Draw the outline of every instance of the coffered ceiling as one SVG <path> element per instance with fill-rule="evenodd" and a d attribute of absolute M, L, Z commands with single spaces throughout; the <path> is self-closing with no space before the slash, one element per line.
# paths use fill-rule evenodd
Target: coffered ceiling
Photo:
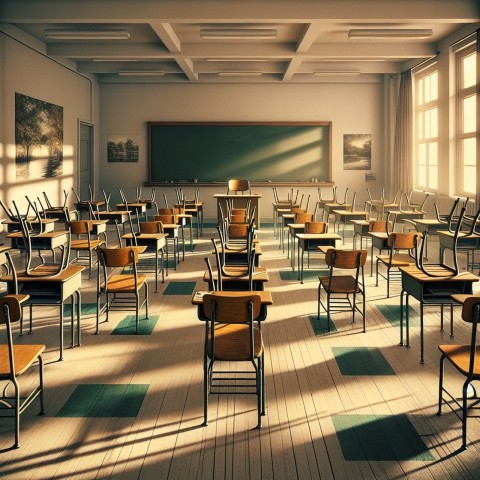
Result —
<path fill-rule="evenodd" d="M 381 75 L 398 73 L 410 62 L 418 62 L 436 55 L 438 42 L 464 25 L 480 21 L 480 1 L 472 0 L 241 0 L 0 0 L 0 29 L 15 38 L 33 38 L 37 47 L 50 57 L 69 63 L 80 72 L 96 74 L 101 83 L 232 83 L 309 83 L 351 81 L 373 81 Z"/>

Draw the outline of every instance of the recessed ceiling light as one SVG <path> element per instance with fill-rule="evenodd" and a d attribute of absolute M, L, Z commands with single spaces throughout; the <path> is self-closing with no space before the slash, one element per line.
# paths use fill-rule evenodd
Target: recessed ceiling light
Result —
<path fill-rule="evenodd" d="M 334 71 L 328 70 L 330 71 L 316 71 L 315 70 L 314 75 L 319 76 L 355 76 L 360 75 L 361 71 Z"/>
<path fill-rule="evenodd" d="M 349 63 L 356 62 L 384 62 L 387 60 L 383 58 L 371 58 L 353 57 L 351 58 L 327 58 L 329 59 L 323 58 L 318 59 L 315 61 L 328 63 L 341 62 L 351 62 Z"/>
<path fill-rule="evenodd" d="M 119 71 L 118 74 L 120 76 L 162 76 L 166 73 L 163 71 Z"/>
<path fill-rule="evenodd" d="M 270 60 L 267 58 L 244 58 L 229 57 L 227 58 L 207 58 L 206 61 L 209 62 L 267 62 Z"/>
<path fill-rule="evenodd" d="M 350 29 L 348 36 L 350 38 L 371 38 L 375 39 L 390 38 L 417 39 L 428 38 L 433 35 L 433 29 L 379 29 Z"/>
<path fill-rule="evenodd" d="M 45 29 L 44 32 L 45 37 L 52 39 L 90 40 L 125 40 L 130 38 L 130 34 L 127 30 L 111 29 L 100 30 L 90 29 Z"/>
<path fill-rule="evenodd" d="M 221 72 L 217 72 L 217 75 L 220 76 L 262 76 L 264 72 L 258 71 L 223 71 Z"/>
<path fill-rule="evenodd" d="M 129 58 L 111 57 L 100 57 L 96 58 L 93 58 L 92 61 L 95 62 L 135 62 L 140 60 L 137 58 Z"/>
<path fill-rule="evenodd" d="M 251 29 L 246 28 L 242 29 L 200 29 L 200 35 L 202 38 L 219 39 L 271 39 L 276 38 L 277 34 L 277 29 Z"/>

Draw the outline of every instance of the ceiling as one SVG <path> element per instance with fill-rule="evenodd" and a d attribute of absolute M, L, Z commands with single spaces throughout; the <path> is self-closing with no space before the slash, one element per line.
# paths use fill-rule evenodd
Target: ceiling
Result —
<path fill-rule="evenodd" d="M 480 0 L 264 0 L 47 0 L 0 0 L 0 30 L 12 36 L 30 38 L 50 57 L 70 64 L 79 72 L 97 75 L 100 83 L 317 83 L 347 81 L 376 81 L 381 74 L 397 74 L 408 65 L 417 63 L 436 55 L 438 42 L 463 26 L 480 21 Z M 409 30 L 432 30 L 428 38 L 349 38 L 349 31 L 357 29 L 382 30 Z M 95 38 L 49 38 L 45 32 L 58 36 L 58 30 L 81 30 L 75 36 L 91 35 Z M 112 34 L 123 38 L 101 38 Z M 205 37 L 210 34 L 220 38 Z"/>

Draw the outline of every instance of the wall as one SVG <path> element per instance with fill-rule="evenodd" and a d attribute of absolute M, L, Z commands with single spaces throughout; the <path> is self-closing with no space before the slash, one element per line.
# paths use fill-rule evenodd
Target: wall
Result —
<path fill-rule="evenodd" d="M 383 83 L 345 83 L 341 84 L 239 85 L 220 84 L 212 85 L 177 84 L 136 84 L 132 85 L 100 84 L 100 187 L 112 192 L 112 198 L 118 199 L 117 189 L 121 186 L 129 199 L 134 197 L 135 187 L 142 185 L 147 178 L 147 121 L 332 121 L 332 148 L 333 154 L 332 177 L 342 195 L 346 187 L 357 191 L 357 205 L 362 205 L 366 196 L 366 187 L 380 191 L 384 180 L 384 146 Z M 343 171 L 343 137 L 343 133 L 372 133 L 372 170 L 377 176 L 376 182 L 365 183 L 365 171 Z M 108 163 L 106 148 L 108 134 L 139 134 L 140 159 L 138 164 Z M 261 216 L 271 218 L 271 189 L 265 187 L 255 191 L 263 195 Z M 215 203 L 208 202 L 206 213 L 207 218 L 215 218 Z M 174 193 L 171 188 L 166 190 L 172 202 Z M 316 189 L 310 188 L 309 192 L 316 197 Z M 157 196 L 162 196 L 162 189 L 157 189 Z M 223 188 L 218 193 L 224 193 Z"/>
<path fill-rule="evenodd" d="M 71 191 L 72 187 L 77 187 L 78 120 L 95 122 L 98 115 L 98 88 L 91 80 L 48 58 L 34 47 L 13 39 L 6 33 L 0 32 L 0 197 L 8 206 L 14 200 L 18 203 L 22 211 L 26 207 L 25 194 L 34 200 L 45 191 L 52 203 L 63 202 L 63 190 Z M 64 152 L 63 175 L 51 178 L 30 178 L 26 180 L 17 180 L 15 161 L 15 92 L 58 105 L 62 106 L 64 119 L 63 130 Z M 5 218 L 2 210 L 0 218 Z"/>

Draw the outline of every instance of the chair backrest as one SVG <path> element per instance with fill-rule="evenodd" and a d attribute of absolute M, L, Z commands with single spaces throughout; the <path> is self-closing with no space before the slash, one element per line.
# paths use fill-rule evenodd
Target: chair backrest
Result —
<path fill-rule="evenodd" d="M 218 282 L 219 281 L 215 282 L 213 270 L 211 264 L 211 263 L 208 257 L 205 257 L 204 260 L 205 260 L 211 281 L 212 291 L 218 291 L 220 290 Z"/>
<path fill-rule="evenodd" d="M 401 249 L 402 250 L 413 250 L 418 248 L 420 241 L 422 237 L 422 234 L 418 232 L 393 232 L 388 235 L 387 244 L 391 250 Z"/>
<path fill-rule="evenodd" d="M 305 224 L 305 223 L 313 221 L 313 213 L 308 212 L 304 212 L 302 213 L 296 213 L 294 223 L 301 224 Z"/>
<path fill-rule="evenodd" d="M 174 208 L 158 208 L 157 210 L 157 214 L 160 215 L 174 215 Z"/>
<path fill-rule="evenodd" d="M 240 295 L 236 292 L 219 292 L 204 295 L 203 300 L 203 309 L 205 317 L 218 323 L 229 324 L 248 323 L 259 317 L 261 310 L 261 298 L 259 294 L 244 293 Z M 231 348 L 236 348 L 233 344 Z"/>
<path fill-rule="evenodd" d="M 66 222 L 66 229 L 70 228 L 71 234 L 74 235 L 88 235 L 92 232 L 93 228 L 92 222 L 87 220 L 75 220 L 77 221 L 72 221 Z"/>
<path fill-rule="evenodd" d="M 140 222 L 140 233 L 147 234 L 163 233 L 163 225 L 161 221 L 147 221 L 145 222 Z"/>
<path fill-rule="evenodd" d="M 164 224 L 176 224 L 177 222 L 176 216 L 173 214 L 168 214 L 164 215 L 155 215 L 154 217 L 154 221 L 161 222 Z"/>
<path fill-rule="evenodd" d="M 8 349 L 8 361 L 4 360 L 2 363 L 2 369 L 4 369 L 4 374 L 6 370 L 10 378 L 14 377 L 16 372 L 13 339 L 11 324 L 20 320 L 22 316 L 22 309 L 18 300 L 15 296 L 7 295 L 0 298 L 0 325 L 6 325 L 6 333 Z"/>
<path fill-rule="evenodd" d="M 389 231 L 392 227 L 391 222 L 379 220 L 371 220 L 369 224 L 369 229 L 368 227 L 369 232 L 388 233 Z"/>
<path fill-rule="evenodd" d="M 138 249 L 134 247 L 123 247 L 121 248 L 102 248 L 98 249 L 98 256 L 100 264 L 106 267 L 124 267 L 131 266 L 137 263 L 139 255 L 138 253 Z"/>
<path fill-rule="evenodd" d="M 364 266 L 367 258 L 367 250 L 343 250 L 331 249 L 326 252 L 325 257 L 325 261 L 327 266 L 340 269 L 357 269 Z"/>
<path fill-rule="evenodd" d="M 232 179 L 228 181 L 228 186 L 227 195 L 231 191 L 236 193 L 240 191 L 243 195 L 243 192 L 248 191 L 251 193 L 250 188 L 250 184 L 248 180 L 242 179 Z"/>
<path fill-rule="evenodd" d="M 305 233 L 314 234 L 319 234 L 326 233 L 328 230 L 328 224 L 325 222 L 314 222 L 310 221 L 305 223 L 304 231 Z"/>

